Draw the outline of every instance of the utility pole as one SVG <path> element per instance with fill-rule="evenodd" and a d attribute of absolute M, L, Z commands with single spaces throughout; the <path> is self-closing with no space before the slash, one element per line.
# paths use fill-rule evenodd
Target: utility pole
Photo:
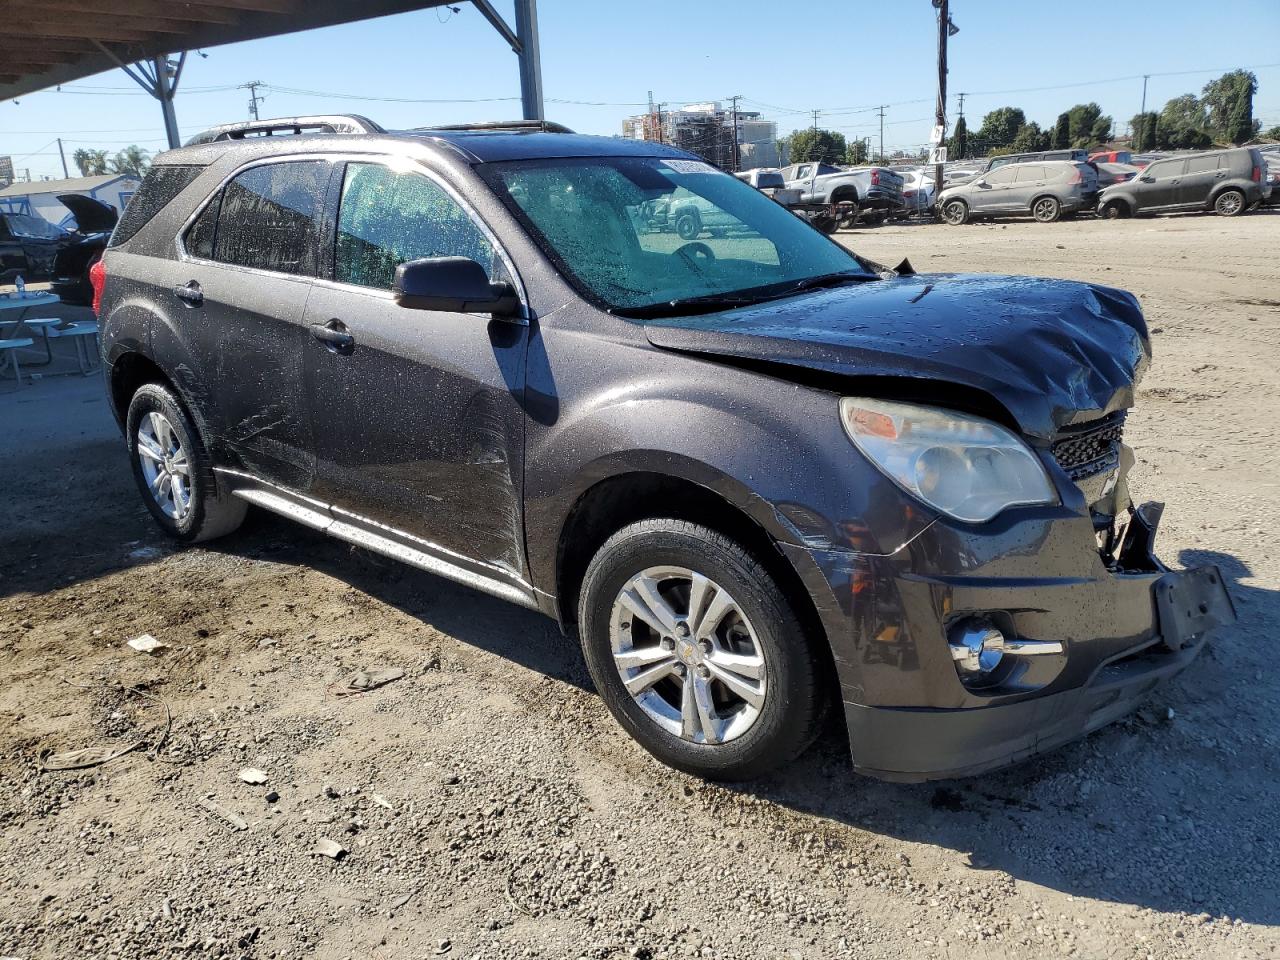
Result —
<path fill-rule="evenodd" d="M 739 132 L 738 123 L 738 103 L 742 95 L 736 95 L 729 98 L 732 102 L 733 118 L 733 145 L 732 168 L 732 172 L 738 172 L 740 167 Z"/>
<path fill-rule="evenodd" d="M 948 40 L 957 30 L 951 22 L 949 11 L 949 0 L 932 0 L 933 5 L 937 10 L 937 54 L 938 88 L 935 122 L 935 136 L 945 135 L 947 123 L 946 116 L 946 93 L 948 70 Z M 934 182 L 935 196 L 940 193 L 943 180 L 943 163 L 939 161 L 934 164 Z M 934 145 L 936 150 L 942 150 L 942 140 L 939 136 L 938 142 Z M 961 112 L 962 110 L 963 94 L 961 100 Z"/>
<path fill-rule="evenodd" d="M 59 137 L 57 140 L 60 157 L 64 175 L 64 179 L 69 178 L 69 172 L 61 138 Z"/>
<path fill-rule="evenodd" d="M 880 146 L 879 155 L 879 163 L 884 164 L 884 128 L 885 106 L 881 105 L 878 109 L 878 114 L 880 121 L 880 127 L 879 142 Z"/>
<path fill-rule="evenodd" d="M 267 85 L 261 81 L 252 81 L 239 85 L 238 89 L 248 89 L 251 94 L 251 99 L 249 103 L 249 109 L 253 120 L 260 120 L 258 102 L 266 97 L 260 97 L 256 92 L 258 87 Z"/>
<path fill-rule="evenodd" d="M 1142 104 L 1139 116 L 1139 125 L 1138 130 L 1135 134 L 1135 139 L 1134 148 L 1140 151 L 1144 149 L 1143 144 L 1143 135 L 1145 131 L 1145 107 L 1147 92 L 1147 85 L 1150 75 L 1143 75 L 1143 82 Z"/>

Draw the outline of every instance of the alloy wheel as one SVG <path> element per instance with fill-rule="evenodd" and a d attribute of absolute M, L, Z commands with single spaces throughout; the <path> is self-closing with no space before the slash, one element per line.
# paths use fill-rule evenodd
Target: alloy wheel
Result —
<path fill-rule="evenodd" d="M 180 522 L 192 508 L 191 461 L 170 421 L 160 412 L 152 411 L 142 417 L 136 432 L 136 453 L 150 493 L 162 511 L 172 519 Z"/>
<path fill-rule="evenodd" d="M 1218 198 L 1216 205 L 1218 213 L 1224 216 L 1233 216 L 1239 213 L 1242 205 L 1243 199 L 1239 193 L 1235 191 L 1227 191 Z"/>
<path fill-rule="evenodd" d="M 744 612 L 731 595 L 714 581 L 686 567 L 667 566 L 647 568 L 624 583 L 612 606 L 610 632 L 612 658 L 626 689 L 640 709 L 659 727 L 684 740 L 700 744 L 722 744 L 742 736 L 759 720 L 767 692 L 766 666 L 762 646 Z"/>

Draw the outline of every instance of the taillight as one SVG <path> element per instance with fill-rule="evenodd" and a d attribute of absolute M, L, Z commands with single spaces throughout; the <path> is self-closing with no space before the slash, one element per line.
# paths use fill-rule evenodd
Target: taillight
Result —
<path fill-rule="evenodd" d="M 100 314 L 101 301 L 106 277 L 104 261 L 100 258 L 90 267 L 89 276 L 93 294 L 92 299 L 92 309 L 95 316 Z"/>
<path fill-rule="evenodd" d="M 871 185 L 879 185 L 880 179 L 880 174 L 879 170 L 873 169 L 870 173 L 870 181 Z"/>
<path fill-rule="evenodd" d="M 1070 182 L 1072 184 L 1079 184 L 1084 182 L 1083 172 L 1077 169 L 1073 178 Z"/>
<path fill-rule="evenodd" d="M 1262 178 L 1261 176 L 1262 172 L 1261 167 L 1255 165 L 1252 169 L 1252 181 L 1260 183 Z"/>

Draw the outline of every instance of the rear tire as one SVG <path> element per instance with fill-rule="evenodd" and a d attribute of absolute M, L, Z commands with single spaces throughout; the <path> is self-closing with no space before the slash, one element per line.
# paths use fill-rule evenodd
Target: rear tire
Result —
<path fill-rule="evenodd" d="M 1214 210 L 1218 215 L 1227 217 L 1236 216 L 1245 211 L 1246 201 L 1244 194 L 1236 189 L 1227 189 L 1218 195 L 1214 202 Z"/>
<path fill-rule="evenodd" d="M 675 223 L 676 234 L 682 239 L 687 241 L 695 239 L 702 233 L 702 225 L 700 214 L 695 210 L 678 214 Z"/>
<path fill-rule="evenodd" d="M 592 560 L 583 582 L 579 618 L 581 643 L 589 670 L 606 705 L 626 731 L 660 762 L 694 775 L 717 780 L 753 779 L 798 757 L 815 740 L 824 711 L 824 691 L 819 687 L 816 649 L 775 581 L 754 557 L 729 537 L 689 522 L 655 518 L 631 524 L 610 537 Z"/>
<path fill-rule="evenodd" d="M 246 502 L 227 493 L 220 494 L 206 448 L 190 417 L 173 391 L 162 384 L 150 383 L 140 387 L 131 399 L 126 418 L 126 435 L 134 476 L 144 501 L 158 524 L 169 536 L 186 543 L 205 541 L 231 533 L 241 525 L 248 506 Z"/>
<path fill-rule="evenodd" d="M 944 203 L 942 209 L 942 218 L 948 224 L 954 226 L 963 225 L 969 221 L 970 214 L 967 204 L 960 200 L 951 200 Z"/>
<path fill-rule="evenodd" d="M 1055 197 L 1040 197 L 1033 202 L 1031 211 L 1035 221 L 1043 223 L 1053 223 L 1061 218 L 1061 204 Z"/>

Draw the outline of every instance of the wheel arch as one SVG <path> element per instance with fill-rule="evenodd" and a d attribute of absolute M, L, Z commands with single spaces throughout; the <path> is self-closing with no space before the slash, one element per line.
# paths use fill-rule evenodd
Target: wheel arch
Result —
<path fill-rule="evenodd" d="M 1042 200 L 1047 199 L 1053 199 L 1059 206 L 1060 211 L 1064 205 L 1062 199 L 1050 191 L 1044 191 L 1034 195 L 1030 201 L 1027 208 L 1028 212 L 1033 212 L 1036 204 Z"/>
<path fill-rule="evenodd" d="M 1248 191 L 1243 187 L 1237 183 L 1227 182 L 1216 186 L 1210 193 L 1206 203 L 1206 209 L 1214 209 L 1219 198 L 1225 193 L 1229 191 L 1234 191 L 1240 193 L 1244 202 L 1246 208 L 1248 205 Z"/>
<path fill-rule="evenodd" d="M 836 187 L 830 194 L 829 202 L 835 203 L 845 201 L 860 202 L 860 198 L 856 184 L 843 184 Z"/>
<path fill-rule="evenodd" d="M 712 529 L 737 542 L 757 559 L 775 580 L 806 631 L 818 643 L 825 657 L 830 657 L 830 647 L 816 605 L 797 570 L 781 549 L 775 536 L 760 520 L 717 490 L 689 478 L 651 470 L 629 470 L 597 481 L 575 499 L 560 529 L 556 553 L 556 615 L 564 629 L 577 625 L 581 585 L 588 566 L 604 542 L 621 528 L 641 520 L 661 518 L 684 520 Z M 834 666 L 830 673 L 834 681 Z"/>

